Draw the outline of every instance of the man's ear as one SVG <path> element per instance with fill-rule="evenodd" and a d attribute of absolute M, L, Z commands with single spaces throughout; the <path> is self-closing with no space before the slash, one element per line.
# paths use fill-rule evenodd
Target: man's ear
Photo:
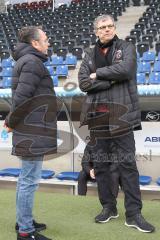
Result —
<path fill-rule="evenodd" d="M 31 43 L 32 46 L 37 49 L 37 44 L 39 43 L 35 40 L 32 40 Z"/>
<path fill-rule="evenodd" d="M 97 31 L 95 31 L 95 34 L 97 38 L 99 38 L 99 34 L 98 36 Z"/>

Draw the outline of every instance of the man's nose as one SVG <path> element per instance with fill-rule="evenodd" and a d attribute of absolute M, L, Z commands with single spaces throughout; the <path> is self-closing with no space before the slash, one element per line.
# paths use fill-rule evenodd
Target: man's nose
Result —
<path fill-rule="evenodd" d="M 105 32 L 109 32 L 109 29 L 107 28 L 106 27 Z"/>
<path fill-rule="evenodd" d="M 105 30 L 109 31 L 110 30 L 109 26 L 105 26 Z"/>

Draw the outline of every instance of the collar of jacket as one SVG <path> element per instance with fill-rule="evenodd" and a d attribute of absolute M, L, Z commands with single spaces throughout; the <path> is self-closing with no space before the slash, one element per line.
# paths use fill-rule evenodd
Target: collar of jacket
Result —
<path fill-rule="evenodd" d="M 91 63 L 90 65 L 92 65 L 92 71 L 95 72 L 96 72 L 96 67 L 94 59 L 95 59 L 95 46 L 91 46 L 89 49 L 88 47 L 85 51 L 87 55 L 88 53 L 90 57 L 92 62 Z M 122 40 L 117 37 L 115 41 L 113 41 L 113 45 L 112 58 L 112 62 L 113 62 L 115 57 L 116 51 L 117 50 L 120 48 L 123 40 Z"/>
<path fill-rule="evenodd" d="M 48 58 L 46 57 L 48 56 L 43 53 L 37 50 L 36 48 L 32 47 L 32 45 L 27 43 L 18 43 L 15 50 L 12 54 L 13 57 L 16 62 L 17 60 L 25 55 L 30 54 L 34 55 L 41 59 L 43 62 L 47 61 Z"/>
<path fill-rule="evenodd" d="M 100 39 L 98 39 L 95 45 L 96 45 L 100 48 L 102 49 L 111 47 L 113 45 L 114 41 L 116 41 L 118 38 L 116 34 L 109 42 L 105 43 L 101 43 Z"/>

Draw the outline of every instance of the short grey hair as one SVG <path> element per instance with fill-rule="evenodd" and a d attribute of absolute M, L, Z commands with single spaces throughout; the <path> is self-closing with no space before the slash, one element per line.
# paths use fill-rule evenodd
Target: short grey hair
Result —
<path fill-rule="evenodd" d="M 96 33 L 97 29 L 97 26 L 99 21 L 104 21 L 110 19 L 111 19 L 115 27 L 115 22 L 113 16 L 108 14 L 104 14 L 106 15 L 101 15 L 96 18 L 93 23 L 94 30 Z"/>

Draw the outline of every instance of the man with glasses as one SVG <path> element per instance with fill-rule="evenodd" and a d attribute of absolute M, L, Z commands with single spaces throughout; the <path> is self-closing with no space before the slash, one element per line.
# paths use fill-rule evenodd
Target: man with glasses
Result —
<path fill-rule="evenodd" d="M 141 130 L 141 117 L 138 99 L 136 81 L 136 52 L 135 48 L 132 44 L 118 38 L 116 34 L 116 29 L 114 19 L 109 15 L 103 15 L 96 18 L 94 22 L 94 30 L 97 37 L 97 41 L 94 47 L 86 50 L 86 53 L 81 65 L 78 76 L 80 89 L 87 93 L 82 109 L 81 118 L 81 125 L 88 125 L 90 132 L 90 136 L 92 144 L 90 144 L 91 151 L 95 153 L 96 158 L 93 164 L 95 176 L 97 182 L 99 198 L 103 208 L 102 212 L 95 218 L 95 223 L 104 223 L 110 220 L 118 217 L 116 205 L 117 202 L 112 190 L 112 186 L 111 175 L 109 169 L 110 164 L 115 162 L 118 166 L 120 179 L 125 196 L 126 219 L 125 226 L 133 227 L 143 232 L 152 232 L 156 229 L 142 217 L 141 211 L 142 207 L 141 195 L 139 185 L 139 175 L 136 164 L 135 157 L 135 144 L 133 131 L 137 130 Z"/>
<path fill-rule="evenodd" d="M 17 236 L 17 240 L 48 240 L 50 239 L 38 233 L 38 232 L 47 228 L 45 224 L 38 223 L 33 219 L 32 212 L 34 200 L 34 194 L 38 186 L 40 180 L 43 160 L 45 154 L 56 149 L 56 102 L 52 102 L 52 106 L 48 107 L 48 103 L 47 99 L 51 96 L 56 96 L 53 87 L 53 82 L 47 69 L 44 64 L 47 60 L 47 53 L 49 45 L 47 36 L 43 30 L 40 27 L 30 26 L 22 28 L 19 32 L 19 42 L 13 55 L 16 62 L 13 69 L 12 80 L 12 101 L 11 110 L 5 122 L 6 128 L 8 132 L 13 131 L 12 147 L 12 154 L 18 156 L 21 161 L 21 170 L 17 184 L 16 197 L 16 218 L 17 222 L 16 226 Z M 26 107 L 21 107 L 23 103 Z"/>

